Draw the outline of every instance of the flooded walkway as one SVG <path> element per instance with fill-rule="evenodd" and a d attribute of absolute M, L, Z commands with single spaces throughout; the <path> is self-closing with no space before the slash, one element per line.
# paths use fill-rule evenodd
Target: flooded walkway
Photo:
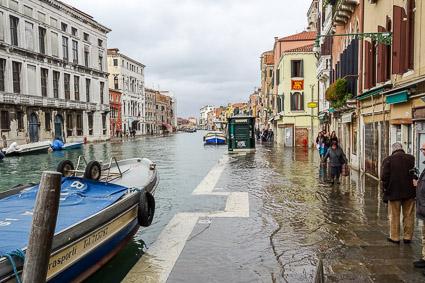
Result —
<path fill-rule="evenodd" d="M 17 184 L 38 181 L 43 170 L 54 170 L 59 161 L 65 159 L 76 160 L 78 155 L 83 154 L 90 160 L 107 160 L 111 156 L 123 159 L 138 156 L 148 157 L 156 163 L 160 174 L 160 182 L 156 196 L 156 210 L 153 224 L 149 227 L 139 229 L 134 239 L 116 257 L 90 278 L 88 282 L 194 282 L 311 282 L 319 258 L 323 259 L 326 282 L 424 282 L 425 278 L 419 269 L 414 268 L 412 262 L 421 256 L 420 224 L 417 220 L 412 243 L 397 245 L 387 242 L 389 223 L 387 215 L 387 205 L 382 202 L 377 181 L 360 175 L 351 170 L 351 177 L 343 177 L 341 185 L 331 186 L 327 180 L 326 171 L 319 166 L 319 157 L 316 150 L 290 149 L 266 144 L 258 145 L 256 154 L 228 155 L 225 146 L 203 146 L 202 132 L 179 134 L 169 137 L 137 139 L 86 145 L 80 150 L 6 159 L 0 162 L 0 191 L 8 189 Z"/>
<path fill-rule="evenodd" d="M 316 150 L 289 149 L 268 145 L 259 145 L 255 154 L 222 156 L 222 158 L 192 193 L 192 199 L 198 204 L 198 208 L 177 214 L 165 228 L 157 240 L 126 277 L 125 282 L 312 282 L 318 258 L 323 259 L 326 282 L 350 281 L 355 282 L 424 282 L 420 269 L 414 268 L 412 262 L 421 257 L 421 248 L 419 226 L 415 227 L 415 234 L 411 244 L 394 245 L 386 241 L 389 224 L 387 216 L 387 207 L 380 198 L 380 190 L 376 181 L 353 172 L 350 177 L 343 177 L 341 185 L 330 186 L 325 170 L 319 166 L 319 160 Z M 232 194 L 239 194 L 239 203 L 231 199 Z M 211 202 L 217 204 L 206 210 L 205 203 Z M 249 196 L 249 204 L 243 201 L 245 194 Z"/>

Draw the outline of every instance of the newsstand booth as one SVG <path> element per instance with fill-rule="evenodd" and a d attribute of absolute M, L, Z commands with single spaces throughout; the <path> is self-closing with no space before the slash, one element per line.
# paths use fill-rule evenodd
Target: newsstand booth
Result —
<path fill-rule="evenodd" d="M 228 152 L 255 152 L 255 117 L 253 117 L 242 115 L 238 115 L 233 117 L 228 118 Z"/>

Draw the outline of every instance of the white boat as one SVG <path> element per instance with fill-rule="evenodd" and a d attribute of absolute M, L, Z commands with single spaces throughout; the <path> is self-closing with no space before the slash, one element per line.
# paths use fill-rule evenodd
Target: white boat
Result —
<path fill-rule="evenodd" d="M 68 150 L 72 149 L 81 148 L 84 143 L 84 141 L 75 141 L 77 142 L 66 143 L 60 148 L 63 150 Z"/>
<path fill-rule="evenodd" d="M 14 155 L 33 154 L 40 153 L 47 153 L 47 152 L 51 145 L 51 141 L 43 141 L 45 142 L 28 143 L 30 144 L 19 145 L 15 142 L 12 143 L 7 149 L 3 149 L 3 154 L 4 152 L 5 156 Z"/>
<path fill-rule="evenodd" d="M 141 226 L 146 227 L 152 223 L 155 209 L 154 195 L 159 181 L 155 164 L 146 158 L 135 158 L 118 161 L 111 157 L 109 164 L 101 165 L 96 161 L 87 162 L 85 170 L 80 169 L 81 160 L 86 161 L 80 156 L 75 171 L 73 163 L 69 160 L 64 160 L 59 163 L 57 170 L 63 173 L 60 202 L 55 234 L 53 240 L 46 282 L 82 282 L 104 265 L 124 248 Z M 0 282 L 16 282 L 16 277 L 22 277 L 23 261 L 22 256 L 26 251 L 34 205 L 38 188 L 35 183 L 24 186 L 20 186 L 0 193 L 0 220 L 11 219 L 1 222 L 0 229 Z"/>
<path fill-rule="evenodd" d="M 226 136 L 224 133 L 217 131 L 213 131 L 215 132 L 208 132 L 204 137 L 205 144 L 226 144 Z"/>

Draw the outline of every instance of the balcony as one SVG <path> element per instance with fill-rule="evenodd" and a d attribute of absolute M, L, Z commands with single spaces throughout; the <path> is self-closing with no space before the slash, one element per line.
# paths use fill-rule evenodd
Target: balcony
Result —
<path fill-rule="evenodd" d="M 329 79 L 330 75 L 330 66 L 331 56 L 329 55 L 324 55 L 320 56 L 318 61 L 316 65 L 317 69 L 316 70 L 316 75 L 318 79 L 319 80 L 323 82 L 327 81 Z"/>
<path fill-rule="evenodd" d="M 56 108 L 71 109 L 87 110 L 96 111 L 97 109 L 97 104 L 70 100 L 60 99 L 55 98 L 34 96 L 22 94 L 2 93 L 0 91 L 0 103 L 14 104 L 18 105 L 48 107 Z M 99 105 L 99 108 L 102 108 L 103 111 L 110 111 L 109 105 Z"/>
<path fill-rule="evenodd" d="M 351 17 L 354 11 L 356 6 L 359 5 L 359 0 L 339 0 L 337 4 L 334 7 L 334 16 L 333 21 L 334 19 L 334 24 L 338 26 L 345 26 L 345 25 Z"/>

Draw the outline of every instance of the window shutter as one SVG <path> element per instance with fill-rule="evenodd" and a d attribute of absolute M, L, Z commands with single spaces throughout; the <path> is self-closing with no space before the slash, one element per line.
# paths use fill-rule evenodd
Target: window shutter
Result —
<path fill-rule="evenodd" d="M 300 63 L 300 77 L 304 77 L 303 70 L 303 61 L 301 58 Z"/>
<path fill-rule="evenodd" d="M 295 105 L 296 100 L 295 102 L 295 97 L 294 93 L 291 93 L 290 95 L 291 107 L 291 111 L 295 110 L 296 106 Z"/>
<path fill-rule="evenodd" d="M 277 69 L 276 74 L 276 84 L 279 85 L 280 83 L 280 69 Z"/>
<path fill-rule="evenodd" d="M 295 74 L 295 70 L 293 69 L 295 69 L 294 66 L 294 61 L 291 61 L 291 77 L 295 77 L 294 72 Z"/>
<path fill-rule="evenodd" d="M 386 47 L 385 49 L 385 45 L 381 43 L 378 43 L 378 52 L 377 71 L 377 75 L 378 79 L 377 82 L 380 83 L 385 81 L 384 75 L 385 73 L 385 56 L 384 58 Z M 385 31 L 384 27 L 380 26 L 378 26 L 378 32 L 383 32 Z"/>
<path fill-rule="evenodd" d="M 404 8 L 397 6 L 393 6 L 393 52 L 392 57 L 393 61 L 392 72 L 394 74 L 404 73 L 407 67 L 406 52 L 406 21 L 403 20 L 406 16 Z"/>
<path fill-rule="evenodd" d="M 370 81 L 371 75 L 370 69 L 371 63 L 371 44 L 369 41 L 365 41 L 365 60 L 364 83 L 364 87 L 365 89 L 369 89 L 371 86 L 371 79 Z"/>
<path fill-rule="evenodd" d="M 415 1 L 413 0 L 408 0 L 407 5 L 408 16 L 407 14 L 408 23 L 407 21 L 408 32 L 406 32 L 407 40 L 406 39 L 407 63 L 407 69 L 409 69 L 413 70 L 414 66 L 414 36 L 415 16 L 415 12 L 412 10 L 415 9 Z"/>
<path fill-rule="evenodd" d="M 302 92 L 300 92 L 301 101 L 301 105 L 300 110 L 304 110 L 304 93 Z"/>
<path fill-rule="evenodd" d="M 277 99 L 278 113 L 282 112 L 281 111 L 281 99 L 279 96 Z"/>

